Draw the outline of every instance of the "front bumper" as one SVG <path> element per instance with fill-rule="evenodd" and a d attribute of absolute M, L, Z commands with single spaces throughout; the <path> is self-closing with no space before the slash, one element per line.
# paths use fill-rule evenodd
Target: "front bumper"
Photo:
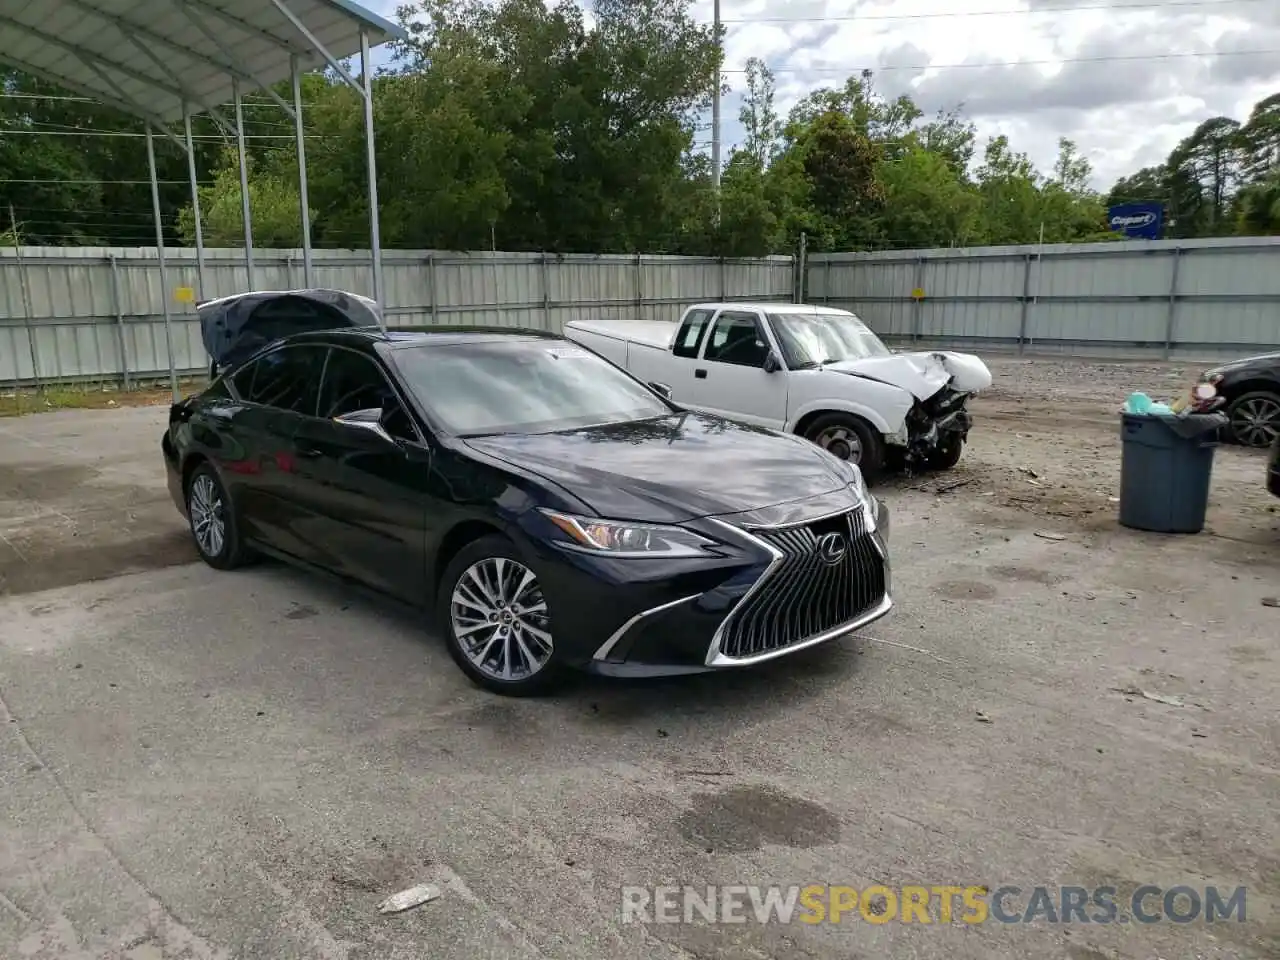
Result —
<path fill-rule="evenodd" d="M 615 676 L 659 676 L 754 666 L 846 635 L 886 615 L 892 607 L 888 544 L 890 517 L 888 508 L 870 496 L 865 504 L 854 507 L 850 497 L 841 511 L 770 525 L 749 525 L 743 517 L 702 520 L 705 531 L 727 546 L 723 556 L 707 561 L 688 561 L 685 568 L 670 570 L 651 560 L 607 560 L 575 554 L 569 566 L 562 560 L 544 567 L 543 588 L 555 616 L 555 639 L 575 665 L 596 673 Z M 841 560 L 821 563 L 814 553 L 821 535 L 849 530 Z"/>

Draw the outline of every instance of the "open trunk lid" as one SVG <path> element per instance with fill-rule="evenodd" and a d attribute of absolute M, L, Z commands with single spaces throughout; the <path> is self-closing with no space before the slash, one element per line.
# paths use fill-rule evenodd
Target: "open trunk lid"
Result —
<path fill-rule="evenodd" d="M 376 302 L 362 296 L 343 291 L 326 289 L 309 289 L 290 291 L 260 291 L 234 295 L 204 302 L 197 306 L 203 344 L 212 361 L 215 372 L 237 364 L 271 342 L 293 334 L 314 331 L 383 325 L 381 315 Z"/>

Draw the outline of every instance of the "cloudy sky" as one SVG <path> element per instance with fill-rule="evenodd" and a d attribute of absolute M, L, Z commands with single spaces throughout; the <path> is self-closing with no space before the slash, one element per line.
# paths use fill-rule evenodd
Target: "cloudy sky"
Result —
<path fill-rule="evenodd" d="M 725 76 L 734 91 L 722 105 L 724 150 L 743 136 L 737 118 L 744 79 L 740 71 L 749 57 L 760 57 L 775 71 L 782 112 L 811 89 L 835 84 L 864 67 L 876 70 L 878 87 L 889 95 L 907 91 L 927 112 L 959 105 L 977 123 L 981 137 L 1004 133 L 1043 169 L 1051 166 L 1060 135 L 1074 139 L 1095 168 L 1095 185 L 1104 190 L 1118 177 L 1159 160 L 1203 119 L 1224 114 L 1243 119 L 1256 100 L 1280 90 L 1280 0 L 720 0 L 726 28 Z M 711 20 L 712 0 L 697 0 L 696 16 Z M 376 0 L 371 5 L 386 10 L 395 4 Z"/>

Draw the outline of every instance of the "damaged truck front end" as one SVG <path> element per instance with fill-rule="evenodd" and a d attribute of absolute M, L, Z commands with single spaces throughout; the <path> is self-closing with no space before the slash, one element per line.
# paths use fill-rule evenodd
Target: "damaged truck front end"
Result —
<path fill-rule="evenodd" d="M 973 422 L 966 406 L 969 397 L 991 386 L 992 376 L 986 364 L 976 356 L 950 352 L 918 352 L 893 354 L 833 364 L 829 368 L 857 377 L 895 387 L 904 403 L 899 407 L 901 419 L 884 438 L 908 472 L 930 469 L 948 469 L 958 462 Z"/>
<path fill-rule="evenodd" d="M 928 469 L 948 469 L 958 462 L 972 424 L 972 418 L 965 406 L 969 395 L 949 387 L 945 387 L 929 399 L 915 401 L 905 420 L 906 443 L 903 452 L 904 468 L 910 473 Z"/>

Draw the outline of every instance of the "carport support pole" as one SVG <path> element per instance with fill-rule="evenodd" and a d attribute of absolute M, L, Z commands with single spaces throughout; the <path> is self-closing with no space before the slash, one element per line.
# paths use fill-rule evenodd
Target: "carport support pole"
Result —
<path fill-rule="evenodd" d="M 184 102 L 183 107 L 184 130 L 193 217 L 197 268 L 197 291 L 199 300 L 203 301 L 206 297 L 205 255 L 196 163 L 189 105 Z"/>
<path fill-rule="evenodd" d="M 374 116 L 372 92 L 371 62 L 367 32 L 361 30 L 360 35 L 360 48 L 362 83 L 364 100 L 364 113 L 367 162 L 374 300 L 381 308 L 385 309 L 384 298 L 383 271 L 379 219 L 374 129 Z M 380 309 L 379 316 L 385 315 Z"/>
<path fill-rule="evenodd" d="M 255 279 L 251 211 L 241 91 L 240 83 L 237 78 L 233 83 L 233 93 L 241 194 L 242 215 L 245 247 L 245 265 L 247 277 L 247 291 L 253 291 L 255 287 Z"/>
<path fill-rule="evenodd" d="M 179 393 L 174 354 L 171 316 L 169 304 L 169 289 L 162 220 L 152 125 L 148 123 L 146 127 L 146 148 L 149 170 L 151 195 L 156 234 L 156 247 L 162 308 L 172 396 L 175 403 L 179 398 Z"/>
<path fill-rule="evenodd" d="M 304 285 L 308 288 L 313 288 L 313 262 L 311 240 L 309 197 L 305 149 L 305 142 L 302 103 L 301 77 L 297 55 L 291 55 L 290 62 L 297 156 L 298 160 L 298 175 L 304 268 Z"/>

